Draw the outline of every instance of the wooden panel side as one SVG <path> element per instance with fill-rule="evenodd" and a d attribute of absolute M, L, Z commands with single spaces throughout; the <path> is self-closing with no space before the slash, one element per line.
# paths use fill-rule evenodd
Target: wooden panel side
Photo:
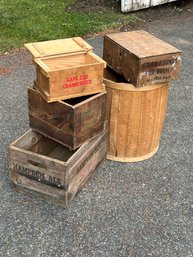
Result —
<path fill-rule="evenodd" d="M 72 107 L 64 102 L 59 102 L 49 103 L 41 96 L 39 92 L 33 89 L 29 88 L 28 89 L 28 101 L 29 113 L 34 116 L 36 116 L 50 124 L 58 128 L 61 128 L 65 126 L 69 131 L 69 132 L 73 131 L 73 121 L 72 123 L 73 115 L 74 111 Z"/>
<path fill-rule="evenodd" d="M 36 66 L 36 78 L 35 82 L 37 85 L 41 85 L 41 87 L 42 91 L 49 95 L 50 94 L 49 83 L 49 78 L 45 76 L 47 75 L 43 74 L 39 66 L 37 64 Z"/>
<path fill-rule="evenodd" d="M 181 54 L 177 53 L 178 54 L 170 54 L 162 56 L 153 57 L 146 59 L 140 59 L 138 81 L 137 83 L 140 87 L 149 84 L 167 83 L 170 80 L 175 80 L 179 78 L 181 65 Z"/>
<path fill-rule="evenodd" d="M 103 56 L 103 59 L 108 63 L 106 64 L 117 72 L 117 73 L 122 74 L 122 67 L 121 48 L 117 47 L 117 45 L 111 40 L 106 36 L 104 36 Z"/>
<path fill-rule="evenodd" d="M 65 163 L 61 164 L 59 161 L 50 159 L 45 156 L 41 156 L 29 151 L 27 152 L 15 147 L 10 147 L 9 152 L 9 158 L 10 174 L 18 174 L 18 176 L 21 176 L 21 182 L 14 180 L 14 183 L 25 187 L 25 182 L 25 178 L 32 180 L 35 184 L 40 185 L 40 189 L 42 184 L 45 189 L 45 184 L 48 188 L 48 190 L 54 188 L 61 189 L 66 187 L 65 176 L 66 178 L 66 167 Z M 24 184 L 22 184 L 22 180 L 23 182 Z"/>
<path fill-rule="evenodd" d="M 58 71 L 52 72 L 52 73 L 49 79 L 50 87 L 50 98 L 64 97 L 62 99 L 66 99 L 83 95 L 87 95 L 102 92 L 104 91 L 103 80 L 103 75 L 104 65 L 102 64 L 95 64 L 93 65 L 85 66 L 77 68 L 74 68 L 63 71 Z"/>
<path fill-rule="evenodd" d="M 27 189 L 30 191 L 38 192 L 39 193 L 43 196 L 48 196 L 55 200 L 58 199 L 63 198 L 64 200 L 64 204 L 66 204 L 65 199 L 66 199 L 66 195 L 64 190 L 64 188 L 60 183 L 60 187 L 57 188 L 55 184 L 49 181 L 45 181 L 42 183 L 43 180 L 42 179 L 39 183 L 38 179 L 40 178 L 36 178 L 33 176 L 28 175 L 20 173 L 14 169 L 10 169 L 9 172 L 9 177 L 12 183 L 13 183 L 17 186 Z"/>
<path fill-rule="evenodd" d="M 94 147 L 91 147 L 87 153 L 84 158 L 82 158 L 79 164 L 79 168 L 76 171 L 76 175 L 72 177 L 70 181 L 68 183 L 67 193 L 68 201 L 70 202 L 77 193 L 79 193 L 85 184 L 91 177 L 96 170 L 99 165 L 105 160 L 107 153 L 107 133 L 105 133 L 100 139 Z"/>
<path fill-rule="evenodd" d="M 10 146 L 15 146 L 19 147 L 23 149 L 29 149 L 32 145 L 37 143 L 42 137 L 42 135 L 38 133 L 37 133 L 31 129 L 30 129 L 26 132 L 12 143 L 11 142 Z"/>
<path fill-rule="evenodd" d="M 131 81 L 136 84 L 139 70 L 139 61 L 138 57 L 123 48 L 115 42 L 107 37 L 104 37 L 104 42 L 103 57 L 104 59 L 107 63 L 109 67 L 110 67 L 119 74 L 124 76 L 127 81 Z"/>
<path fill-rule="evenodd" d="M 32 89 L 28 89 L 28 95 L 29 115 L 29 119 L 30 127 L 45 135 L 55 139 L 60 142 L 68 146 L 73 147 L 74 127 L 73 120 L 74 112 L 74 108 L 64 102 L 59 102 L 49 103 L 41 97 L 40 93 Z"/>
<path fill-rule="evenodd" d="M 75 137 L 75 141 L 74 141 L 77 146 L 81 144 L 87 140 L 90 139 L 103 131 L 106 113 L 106 97 L 107 99 L 106 93 L 100 93 L 102 94 L 98 94 L 93 98 L 92 96 L 91 100 L 85 101 L 82 105 L 78 105 L 75 109 L 74 115 Z"/>
<path fill-rule="evenodd" d="M 107 139 L 107 130 L 106 130 L 94 138 L 90 140 L 85 143 L 77 150 L 76 155 L 72 156 L 72 158 L 68 161 L 67 166 L 68 167 L 67 174 L 67 183 L 78 173 L 87 162 L 90 158 L 91 155 L 92 157 L 93 151 L 94 151 L 98 149 L 99 146 L 100 148 L 103 141 L 104 141 L 106 145 Z"/>

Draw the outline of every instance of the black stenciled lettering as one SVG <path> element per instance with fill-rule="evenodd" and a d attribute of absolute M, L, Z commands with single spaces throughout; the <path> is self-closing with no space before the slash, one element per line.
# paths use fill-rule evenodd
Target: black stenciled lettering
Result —
<path fill-rule="evenodd" d="M 58 185 L 59 187 L 61 184 L 61 179 L 53 176 L 49 176 L 49 179 L 48 180 Z"/>
<path fill-rule="evenodd" d="M 151 62 L 147 62 L 142 65 L 142 68 L 146 69 L 147 68 L 157 67 L 161 66 L 172 65 L 176 63 L 176 60 L 172 59 L 168 59 L 170 60 L 163 60 Z"/>
<path fill-rule="evenodd" d="M 62 180 L 60 178 L 49 176 L 49 177 L 48 181 L 45 176 L 45 173 L 43 173 L 39 171 L 32 170 L 28 168 L 21 166 L 17 164 L 14 166 L 14 170 L 17 170 L 20 175 L 27 177 L 34 180 L 48 185 L 51 186 L 61 189 L 65 188 L 64 187 L 62 184 Z"/>

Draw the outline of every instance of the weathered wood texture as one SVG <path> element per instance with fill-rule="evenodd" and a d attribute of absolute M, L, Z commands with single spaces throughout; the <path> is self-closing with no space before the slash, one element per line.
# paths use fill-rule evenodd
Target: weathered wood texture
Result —
<path fill-rule="evenodd" d="M 35 86 L 41 94 L 48 102 L 52 102 L 96 93 L 105 91 L 103 83 L 103 73 L 106 63 L 100 58 L 92 52 L 92 47 L 87 44 L 82 38 L 72 38 L 68 39 L 50 41 L 31 43 L 25 45 L 30 51 L 34 57 L 34 61 L 36 68 L 36 77 Z"/>
<path fill-rule="evenodd" d="M 71 53 L 76 53 L 92 51 L 92 48 L 86 41 L 79 37 L 75 37 L 73 38 L 69 38 L 53 40 L 45 41 L 30 43 L 26 43 L 25 46 L 32 54 L 35 58 L 43 57 L 48 56 L 58 55 L 66 53 L 66 54 Z"/>
<path fill-rule="evenodd" d="M 124 13 L 137 10 L 146 8 L 158 5 L 169 3 L 177 0 L 121 0 L 121 11 Z"/>
<path fill-rule="evenodd" d="M 33 89 L 29 88 L 28 91 L 29 119 L 30 127 L 39 132 L 45 135 L 74 150 L 80 146 L 88 140 L 96 136 L 101 133 L 104 129 L 104 125 L 106 112 L 106 92 L 100 93 L 93 95 L 85 96 L 52 103 L 47 103 L 45 99 L 41 96 L 39 92 Z"/>
<path fill-rule="evenodd" d="M 181 61 L 181 51 L 152 35 L 142 30 L 137 31 L 116 33 L 107 35 L 105 35 L 104 39 L 104 43 L 103 58 L 111 68 L 121 75 L 123 75 L 127 81 L 133 84 L 137 87 L 141 87 L 152 84 L 164 83 L 173 80 L 177 79 L 179 77 Z"/>
<path fill-rule="evenodd" d="M 168 87 L 168 83 L 160 84 L 151 86 L 147 86 L 143 88 L 137 88 L 132 85 L 127 83 L 114 73 L 109 68 L 106 72 L 104 82 L 106 86 L 107 94 L 107 114 L 109 122 L 109 141 L 107 158 L 115 161 L 126 162 L 132 162 L 141 161 L 149 158 L 155 154 L 158 149 L 162 130 L 163 128 L 167 105 Z"/>
<path fill-rule="evenodd" d="M 31 193 L 37 193 L 49 202 L 66 207 L 74 197 L 82 188 L 86 182 L 91 176 L 99 165 L 105 158 L 107 153 L 107 131 L 105 131 L 95 138 L 82 145 L 77 151 L 71 151 L 64 146 L 32 130 L 30 130 L 9 146 L 9 164 L 10 168 L 9 173 L 10 180 L 20 189 L 24 189 Z"/>

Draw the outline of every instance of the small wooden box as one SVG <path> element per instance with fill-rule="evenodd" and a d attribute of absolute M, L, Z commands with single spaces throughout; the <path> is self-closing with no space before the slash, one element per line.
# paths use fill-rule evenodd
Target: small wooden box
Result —
<path fill-rule="evenodd" d="M 71 38 L 25 44 L 25 47 L 31 52 L 34 57 L 34 61 L 36 68 L 36 87 L 47 102 L 52 102 L 96 93 L 105 91 L 103 83 L 103 71 L 106 64 L 104 61 L 92 52 L 92 47 L 81 38 L 77 37 L 78 38 Z"/>
<path fill-rule="evenodd" d="M 10 179 L 20 190 L 38 194 L 46 200 L 55 204 L 66 207 L 76 194 L 81 190 L 85 183 L 91 176 L 99 165 L 105 158 L 107 153 L 107 131 L 105 131 L 95 138 L 87 142 L 75 151 L 71 151 L 64 146 L 30 129 L 22 136 L 10 145 L 9 150 L 9 163 L 10 167 L 9 174 Z"/>
<path fill-rule="evenodd" d="M 41 96 L 39 92 L 33 89 L 29 88 L 28 89 L 29 120 L 30 127 L 39 132 L 45 135 L 74 150 L 80 146 L 88 140 L 94 137 L 100 133 L 104 130 L 104 126 L 106 111 L 106 100 L 107 96 L 106 92 L 98 93 L 94 95 L 84 96 L 77 98 L 69 99 L 52 103 L 47 103 L 45 99 Z"/>
<path fill-rule="evenodd" d="M 174 47 L 168 44 L 154 36 L 142 30 L 137 31 L 116 33 L 107 35 L 105 35 L 104 40 L 104 45 L 103 58 L 111 68 L 119 74 L 124 76 L 126 80 L 133 84 L 137 87 L 142 87 L 148 85 L 168 82 L 168 81 L 177 79 L 179 76 L 181 61 L 181 51 Z"/>

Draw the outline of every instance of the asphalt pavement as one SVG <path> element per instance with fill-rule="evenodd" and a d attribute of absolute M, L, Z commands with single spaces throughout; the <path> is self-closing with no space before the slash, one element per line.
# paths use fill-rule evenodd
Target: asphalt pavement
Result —
<path fill-rule="evenodd" d="M 24 51 L 0 56 L 0 68 L 1 72 L 0 83 L 1 87 L 0 96 L 0 172 L 1 176 L 0 185 L 0 257 L 48 257 L 53 256 L 60 257 L 64 256 L 103 257 L 144 257 L 148 256 L 163 257 L 193 257 L 193 251 L 193 57 L 193 15 L 184 15 L 182 19 L 163 20 L 152 21 L 145 26 L 146 30 L 182 50 L 183 56 L 180 80 L 170 83 L 167 114 L 159 150 L 156 155 L 146 161 L 135 163 L 119 163 L 106 160 L 80 193 L 66 209 L 50 204 L 39 198 L 19 193 L 12 187 L 8 177 L 8 145 L 25 132 L 29 127 L 28 120 L 27 87 L 32 86 L 35 76 L 35 71 L 28 54 Z M 102 36 L 87 39 L 98 55 L 102 54 L 103 41 Z"/>

